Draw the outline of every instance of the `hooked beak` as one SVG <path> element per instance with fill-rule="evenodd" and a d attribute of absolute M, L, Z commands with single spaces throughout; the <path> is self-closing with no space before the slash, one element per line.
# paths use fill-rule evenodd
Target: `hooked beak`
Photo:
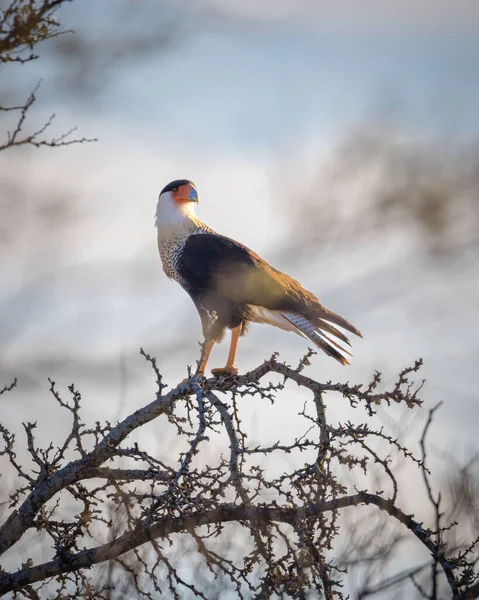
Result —
<path fill-rule="evenodd" d="M 198 194 L 195 188 L 191 187 L 191 189 L 188 196 L 188 200 L 191 202 L 198 203 L 199 200 L 198 195 Z"/>
<path fill-rule="evenodd" d="M 197 204 L 199 201 L 199 196 L 193 184 L 190 183 L 179 186 L 179 188 L 171 192 L 173 200 L 179 204 L 192 202 Z"/>

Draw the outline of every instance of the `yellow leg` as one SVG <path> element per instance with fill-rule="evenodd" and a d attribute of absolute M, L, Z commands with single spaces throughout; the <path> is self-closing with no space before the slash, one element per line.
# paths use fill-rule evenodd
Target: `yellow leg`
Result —
<path fill-rule="evenodd" d="M 224 368 L 216 368 L 211 370 L 212 374 L 217 375 L 238 375 L 238 370 L 235 366 L 235 361 L 239 338 L 241 334 L 243 325 L 241 324 L 233 329 L 231 335 L 231 342 L 227 362 Z"/>
<path fill-rule="evenodd" d="M 200 363 L 195 374 L 195 375 L 200 376 L 204 376 L 204 374 L 208 360 L 215 343 L 214 341 L 205 341 L 202 345 L 202 352 L 200 358 Z M 181 385 L 189 381 L 188 377 L 182 380 L 179 385 Z"/>
<path fill-rule="evenodd" d="M 215 344 L 215 341 L 205 341 L 203 344 L 201 361 L 196 374 L 203 376 L 212 350 Z"/>

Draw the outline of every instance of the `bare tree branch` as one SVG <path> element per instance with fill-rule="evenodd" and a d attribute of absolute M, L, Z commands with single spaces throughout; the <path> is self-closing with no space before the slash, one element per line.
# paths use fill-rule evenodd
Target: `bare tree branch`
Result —
<path fill-rule="evenodd" d="M 12 0 L 3 7 L 0 1 L 0 67 L 4 64 L 13 62 L 24 63 L 37 59 L 38 55 L 34 51 L 35 47 L 41 42 L 68 32 L 62 28 L 55 15 L 56 10 L 63 4 L 71 0 Z M 48 137 L 44 135 L 51 126 L 55 118 L 54 113 L 42 125 L 30 128 L 30 132 L 26 132 L 26 123 L 32 107 L 36 101 L 36 95 L 42 82 L 38 82 L 24 103 L 8 106 L 0 106 L 0 113 L 13 114 L 18 114 L 18 118 L 6 133 L 6 139 L 0 142 L 0 151 L 15 147 L 29 145 L 38 148 L 43 146 L 58 147 L 96 140 L 88 138 L 75 138 L 71 136 L 77 129 L 73 128 L 58 136 Z"/>
<path fill-rule="evenodd" d="M 72 144 L 96 141 L 96 138 L 71 138 L 71 135 L 76 131 L 76 127 L 56 137 L 47 138 L 43 135 L 51 126 L 55 118 L 53 113 L 45 123 L 30 133 L 24 133 L 24 127 L 26 123 L 27 114 L 36 100 L 36 94 L 42 82 L 39 82 L 29 96 L 23 105 L 12 107 L 0 107 L 0 111 L 14 111 L 19 113 L 19 117 L 12 130 L 6 132 L 6 141 L 0 143 L 0 151 L 13 147 L 28 145 L 38 148 L 43 146 L 54 147 L 68 146 Z"/>
<path fill-rule="evenodd" d="M 24 63 L 39 58 L 34 52 L 34 47 L 41 42 L 65 33 L 55 16 L 55 11 L 63 4 L 72 0 L 11 0 L 4 8 L 0 9 L 0 63 L 17 62 Z"/>
<path fill-rule="evenodd" d="M 190 378 L 167 393 L 155 359 L 142 351 L 154 372 L 157 384 L 156 399 L 114 426 L 108 423 L 87 427 L 81 419 L 81 395 L 73 385 L 69 387 L 71 401 L 64 400 L 52 381 L 50 390 L 60 409 L 69 411 L 73 423 L 63 442 L 40 449 L 35 442 L 36 424 L 25 423 L 26 447 L 34 465 L 29 470 L 18 463 L 16 438 L 2 426 L 4 445 L 1 455 L 15 471 L 21 485 L 9 495 L 12 511 L 0 528 L 0 555 L 19 544 L 30 529 L 42 532 L 53 542 L 54 553 L 48 561 L 0 574 L 0 594 L 21 590 L 31 596 L 51 578 L 68 590 L 86 586 L 98 594 L 101 587 L 87 572 L 93 565 L 114 561 L 140 597 L 153 598 L 138 573 L 148 573 L 148 580 L 158 592 L 166 581 L 169 592 L 175 598 L 181 588 L 193 591 L 197 597 L 210 598 L 207 585 L 186 580 L 180 563 L 161 547 L 166 542 L 174 548 L 188 538 L 195 544 L 197 559 L 204 561 L 210 575 L 235 591 L 238 597 L 268 597 L 275 593 L 303 598 L 312 589 L 328 598 L 340 598 L 343 572 L 328 552 L 334 548 L 339 516 L 346 508 L 373 506 L 425 547 L 431 555 L 431 594 L 437 593 L 441 580 L 447 583 L 454 598 L 468 585 L 474 590 L 473 548 L 454 556 L 448 554 L 441 514 L 429 529 L 397 505 L 399 483 L 388 458 L 392 447 L 424 474 L 429 501 L 432 493 L 427 480 L 425 434 L 432 420 L 432 410 L 423 437 L 423 457 L 417 457 L 390 435 L 374 428 L 375 406 L 395 402 L 414 409 L 422 404 L 417 395 L 423 384 L 414 385 L 408 378 L 420 368 L 421 361 L 402 371 L 392 389 L 380 391 L 381 375 L 377 372 L 368 386 L 321 383 L 303 374 L 312 351 L 294 368 L 278 361 L 276 355 L 250 372 L 234 378 Z M 249 398 L 274 402 L 278 394 L 287 393 L 287 381 L 293 381 L 311 396 L 297 416 L 306 423 L 306 431 L 292 443 L 251 444 L 241 425 L 241 404 Z M 158 417 L 179 433 L 183 449 L 175 453 L 161 448 L 157 458 L 130 439 L 132 434 Z M 374 463 L 393 484 L 389 497 L 378 490 L 352 490 L 341 475 L 341 471 L 368 471 Z M 361 410 L 370 423 L 328 425 L 324 396 L 339 393 L 353 408 Z M 201 458 L 212 437 L 223 436 L 229 451 L 208 465 Z M 235 524 L 238 536 L 247 535 L 233 557 L 220 547 L 228 524 Z M 295 455 L 293 467 L 275 475 L 271 469 L 283 455 Z M 369 591 L 386 589 L 402 579 L 370 582 Z M 108 542 L 95 543 L 101 530 L 110 533 Z M 423 572 L 423 567 L 402 574 L 408 580 Z M 262 383 L 267 375 L 281 376 L 279 383 Z M 367 438 L 380 440 L 384 447 L 372 447 Z M 266 462 L 261 466 L 255 458 L 261 455 Z M 298 459 L 303 452 L 312 462 Z M 424 588 L 414 579 L 415 590 Z M 144 551 L 146 543 L 154 555 Z"/>

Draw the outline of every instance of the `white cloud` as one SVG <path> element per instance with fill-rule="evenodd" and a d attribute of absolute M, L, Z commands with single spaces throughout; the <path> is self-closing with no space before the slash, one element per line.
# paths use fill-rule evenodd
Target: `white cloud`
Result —
<path fill-rule="evenodd" d="M 453 28 L 458 27 L 477 28 L 479 24 L 479 3 L 475 0 L 458 0 L 452 4 L 449 0 L 378 0 L 299 0 L 245 0 L 224 2 L 224 0 L 204 0 L 203 5 L 209 6 L 222 13 L 247 19 L 266 21 L 284 21 L 321 27 L 340 27 L 367 29 L 374 28 L 419 28 L 427 30 L 438 28 Z"/>

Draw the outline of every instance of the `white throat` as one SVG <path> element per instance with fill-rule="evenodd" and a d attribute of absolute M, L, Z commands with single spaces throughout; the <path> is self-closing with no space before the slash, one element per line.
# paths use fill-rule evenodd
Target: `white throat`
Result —
<path fill-rule="evenodd" d="M 176 203 L 172 197 L 170 192 L 166 192 L 160 196 L 157 206 L 156 217 L 157 237 L 158 247 L 164 270 L 167 276 L 176 280 L 183 284 L 178 273 L 177 264 L 183 247 L 190 235 L 195 234 L 215 233 L 195 215 L 195 204 L 192 202 Z"/>
<path fill-rule="evenodd" d="M 186 202 L 179 204 L 174 201 L 169 194 L 163 194 L 159 199 L 157 205 L 155 224 L 158 230 L 158 238 L 170 238 L 179 237 L 196 229 L 201 222 L 197 217 L 195 213 L 195 204 L 192 202 Z"/>

